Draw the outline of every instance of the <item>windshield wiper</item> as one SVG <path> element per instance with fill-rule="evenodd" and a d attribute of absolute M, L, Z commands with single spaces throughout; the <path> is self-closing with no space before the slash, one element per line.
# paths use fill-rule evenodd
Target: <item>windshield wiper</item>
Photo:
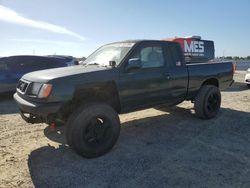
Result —
<path fill-rule="evenodd" d="M 95 62 L 92 62 L 85 64 L 85 66 L 92 65 L 96 65 L 106 67 L 108 67 L 108 65 L 102 64 Z"/>
<path fill-rule="evenodd" d="M 97 65 L 105 67 L 115 67 L 116 66 L 116 62 L 114 61 L 109 61 L 109 64 L 101 64 L 97 62 L 94 61 L 86 64 L 84 64 L 85 66 L 90 65 Z"/>
<path fill-rule="evenodd" d="M 102 65 L 96 62 L 92 62 L 90 63 L 85 64 L 88 65 Z"/>

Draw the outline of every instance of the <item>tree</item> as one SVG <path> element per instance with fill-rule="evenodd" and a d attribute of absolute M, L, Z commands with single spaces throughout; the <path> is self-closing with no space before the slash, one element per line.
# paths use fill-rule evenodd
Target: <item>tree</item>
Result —
<path fill-rule="evenodd" d="M 240 59 L 239 56 L 235 56 L 234 55 L 233 60 L 239 60 Z"/>

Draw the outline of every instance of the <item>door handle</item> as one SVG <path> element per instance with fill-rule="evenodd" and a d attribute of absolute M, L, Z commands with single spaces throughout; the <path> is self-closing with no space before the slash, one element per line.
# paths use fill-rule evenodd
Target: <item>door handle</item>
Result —
<path fill-rule="evenodd" d="M 170 79 L 170 74 L 166 72 L 164 74 L 163 72 L 163 76 L 167 79 Z"/>

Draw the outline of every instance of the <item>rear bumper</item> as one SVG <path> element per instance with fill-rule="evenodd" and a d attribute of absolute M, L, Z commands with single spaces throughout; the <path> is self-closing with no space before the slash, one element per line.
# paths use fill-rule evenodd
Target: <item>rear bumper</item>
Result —
<path fill-rule="evenodd" d="M 18 106 L 21 111 L 27 113 L 39 116 L 43 116 L 44 117 L 50 114 L 52 114 L 58 112 L 61 107 L 62 107 L 62 103 L 59 102 L 55 103 L 40 103 L 32 102 L 25 100 L 22 98 L 16 93 L 14 95 L 14 99 L 16 102 Z"/>

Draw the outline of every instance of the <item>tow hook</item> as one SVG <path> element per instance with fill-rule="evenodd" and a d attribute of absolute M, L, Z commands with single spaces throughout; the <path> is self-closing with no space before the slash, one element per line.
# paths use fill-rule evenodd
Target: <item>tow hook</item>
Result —
<path fill-rule="evenodd" d="M 55 131 L 56 129 L 56 124 L 57 123 L 53 122 L 49 124 L 49 127 L 50 131 Z"/>
<path fill-rule="evenodd" d="M 23 112 L 22 110 L 20 113 L 20 114 L 23 119 L 28 123 L 34 124 L 35 123 L 42 123 L 43 122 L 41 118 L 32 114 Z"/>

